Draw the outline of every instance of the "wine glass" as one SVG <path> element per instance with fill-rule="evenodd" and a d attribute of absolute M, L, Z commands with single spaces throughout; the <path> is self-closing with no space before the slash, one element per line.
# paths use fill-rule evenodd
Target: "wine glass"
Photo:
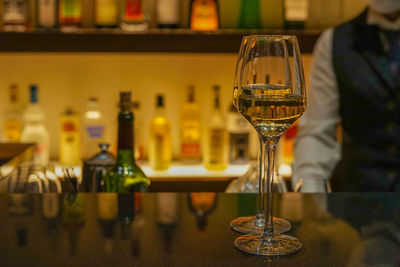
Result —
<path fill-rule="evenodd" d="M 274 176 L 275 151 L 278 142 L 283 133 L 304 113 L 306 106 L 306 93 L 303 69 L 297 40 L 295 36 L 254 35 L 249 37 L 248 44 L 244 53 L 239 87 L 237 91 L 237 103 L 239 112 L 248 120 L 258 133 L 263 143 L 264 151 L 263 169 L 265 174 L 263 183 L 266 189 L 262 191 L 264 202 L 264 216 L 265 224 L 262 233 L 254 235 L 249 234 L 241 236 L 234 241 L 235 247 L 250 254 L 269 256 L 286 255 L 300 250 L 302 245 L 295 237 L 274 233 L 272 195 L 271 189 Z"/>
<path fill-rule="evenodd" d="M 258 178 L 258 207 L 257 214 L 253 216 L 238 217 L 232 220 L 230 224 L 231 228 L 236 231 L 241 233 L 256 234 L 261 233 L 264 227 L 264 202 L 262 193 L 264 189 L 264 185 L 262 182 L 264 172 L 262 168 L 263 154 L 263 145 L 261 137 L 259 142 L 260 146 L 259 153 L 258 161 L 259 159 Z M 236 64 L 234 79 L 233 94 L 233 103 L 238 109 L 238 103 L 237 103 L 240 84 L 240 77 L 243 61 L 244 52 L 246 51 L 246 48 L 249 43 L 249 36 L 243 36 Z M 290 230 L 291 226 L 289 222 L 283 219 L 274 217 L 273 220 L 275 233 L 281 233 L 286 232 Z"/>

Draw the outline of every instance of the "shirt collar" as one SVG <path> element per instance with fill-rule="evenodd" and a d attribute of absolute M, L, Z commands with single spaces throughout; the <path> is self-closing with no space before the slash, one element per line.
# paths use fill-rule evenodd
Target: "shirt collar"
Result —
<path fill-rule="evenodd" d="M 399 31 L 400 29 L 400 18 L 399 18 L 395 21 L 392 22 L 388 20 L 383 16 L 379 13 L 371 8 L 368 8 L 367 19 L 367 24 L 370 25 L 376 25 L 380 27 L 381 29 L 386 30 L 390 30 Z"/>

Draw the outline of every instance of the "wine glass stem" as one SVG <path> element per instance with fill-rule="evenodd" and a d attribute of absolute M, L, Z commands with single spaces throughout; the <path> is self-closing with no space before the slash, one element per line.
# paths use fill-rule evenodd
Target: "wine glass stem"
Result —
<path fill-rule="evenodd" d="M 264 177 L 264 170 L 263 166 L 264 158 L 264 147 L 263 142 L 261 136 L 259 136 L 259 146 L 260 144 L 259 153 L 259 158 L 258 156 L 259 163 L 258 165 L 259 167 L 258 185 L 259 184 L 258 190 L 259 188 L 258 197 L 258 207 L 257 216 L 256 214 L 257 219 L 264 219 L 264 196 L 263 192 L 265 191 L 265 185 L 263 177 Z"/>
<path fill-rule="evenodd" d="M 264 165 L 265 175 L 264 181 L 265 185 L 263 195 L 264 193 L 264 199 L 265 203 L 264 207 L 265 211 L 264 210 L 265 225 L 263 233 L 263 240 L 266 244 L 270 244 L 274 238 L 273 223 L 273 200 L 272 189 L 274 174 L 275 154 L 277 143 L 279 139 L 263 138 L 264 150 L 265 155 L 264 158 Z"/>

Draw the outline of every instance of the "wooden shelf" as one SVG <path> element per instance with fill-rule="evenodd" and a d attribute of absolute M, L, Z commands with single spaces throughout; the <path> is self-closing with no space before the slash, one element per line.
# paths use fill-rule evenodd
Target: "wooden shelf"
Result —
<path fill-rule="evenodd" d="M 300 48 L 302 53 L 311 53 L 315 43 L 321 32 L 318 30 L 221 30 L 210 32 L 196 32 L 186 29 L 152 29 L 142 32 L 125 32 L 119 29 L 81 29 L 73 33 L 65 33 L 57 30 L 51 31 L 43 31 L 39 30 L 21 33 L 17 32 L 0 32 L 0 52 L 165 52 L 188 53 L 237 53 L 240 46 L 242 35 L 259 34 L 295 35 L 299 38 Z"/>

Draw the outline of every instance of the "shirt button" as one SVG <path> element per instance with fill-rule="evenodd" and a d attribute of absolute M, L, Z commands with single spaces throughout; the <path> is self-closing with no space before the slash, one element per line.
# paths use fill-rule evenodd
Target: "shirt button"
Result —
<path fill-rule="evenodd" d="M 389 172 L 388 170 L 387 177 L 391 180 L 393 180 L 397 177 L 398 173 L 398 172 L 394 170 L 390 170 Z"/>
<path fill-rule="evenodd" d="M 396 124 L 392 122 L 391 122 L 387 124 L 385 128 L 386 132 L 389 133 L 393 133 L 396 127 Z"/>
<path fill-rule="evenodd" d="M 395 109 L 397 105 L 396 106 L 396 102 L 393 100 L 389 100 L 386 107 L 387 107 L 387 110 L 391 111 Z"/>
<path fill-rule="evenodd" d="M 394 145 L 389 145 L 386 150 L 391 156 L 392 154 L 392 156 L 397 154 L 397 150 L 398 150 L 396 146 Z"/>

